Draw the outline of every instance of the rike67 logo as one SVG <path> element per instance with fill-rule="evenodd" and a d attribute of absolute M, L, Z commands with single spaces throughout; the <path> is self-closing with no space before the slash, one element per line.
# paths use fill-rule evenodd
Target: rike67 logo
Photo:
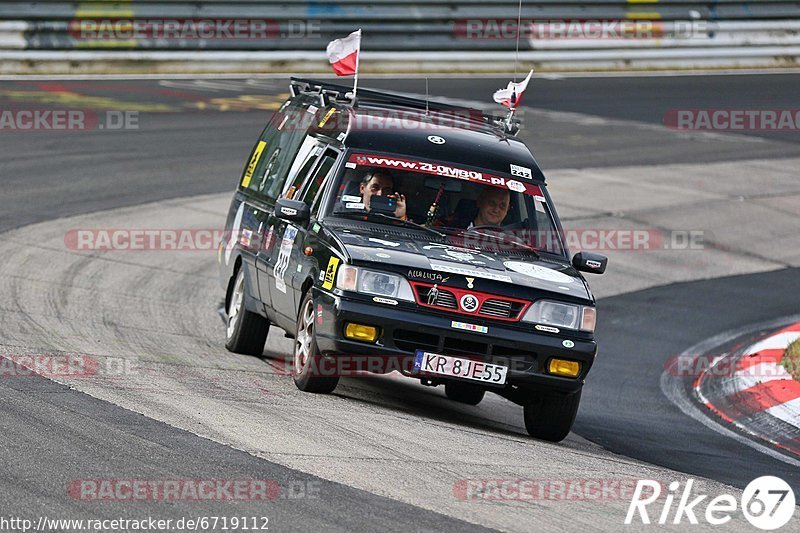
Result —
<path fill-rule="evenodd" d="M 669 484 L 667 493 L 661 506 L 662 487 L 659 482 L 650 480 L 638 480 L 625 520 L 625 524 L 630 524 L 637 520 L 644 524 L 681 524 L 687 521 L 691 524 L 699 524 L 698 515 L 708 523 L 715 526 L 729 523 L 740 506 L 743 515 L 750 524 L 759 529 L 769 531 L 778 529 L 788 524 L 794 514 L 796 501 L 792 488 L 780 478 L 772 476 L 762 476 L 750 482 L 743 492 L 739 501 L 732 495 L 724 494 L 707 501 L 708 494 L 692 494 L 694 480 L 689 478 L 682 490 L 679 482 L 675 481 Z"/>

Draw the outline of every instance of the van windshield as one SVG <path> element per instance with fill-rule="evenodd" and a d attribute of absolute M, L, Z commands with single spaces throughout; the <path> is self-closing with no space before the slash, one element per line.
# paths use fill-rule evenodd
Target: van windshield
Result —
<path fill-rule="evenodd" d="M 400 224 L 411 227 L 418 226 L 435 230 L 442 234 L 462 234 L 478 247 L 496 248 L 500 242 L 511 249 L 544 251 L 560 255 L 565 254 L 561 238 L 557 231 L 549 205 L 540 185 L 526 178 L 509 178 L 457 167 L 450 163 L 434 163 L 390 156 L 352 153 L 347 161 L 345 170 L 334 184 L 336 195 L 328 210 L 328 216 L 358 219 L 380 224 Z"/>

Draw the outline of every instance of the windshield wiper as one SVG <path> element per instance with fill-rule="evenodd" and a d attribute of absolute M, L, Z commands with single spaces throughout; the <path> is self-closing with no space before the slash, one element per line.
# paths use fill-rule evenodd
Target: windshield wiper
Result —
<path fill-rule="evenodd" d="M 332 215 L 363 218 L 372 219 L 376 218 L 381 220 L 385 220 L 410 228 L 423 230 L 436 235 L 441 238 L 445 238 L 446 235 L 434 229 L 414 222 L 410 220 L 405 220 L 381 213 L 373 212 L 334 211 Z"/>

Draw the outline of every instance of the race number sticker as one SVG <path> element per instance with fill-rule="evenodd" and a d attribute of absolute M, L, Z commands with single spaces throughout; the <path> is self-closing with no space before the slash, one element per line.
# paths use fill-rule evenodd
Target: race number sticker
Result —
<path fill-rule="evenodd" d="M 264 149 L 267 144 L 263 141 L 259 141 L 248 165 L 244 176 L 242 182 L 242 187 L 248 188 L 252 179 L 255 169 L 255 168 L 259 161 Z"/>
<path fill-rule="evenodd" d="M 514 164 L 510 164 L 510 172 L 512 175 L 530 179 L 532 177 L 532 173 L 530 168 L 517 165 Z"/>
<path fill-rule="evenodd" d="M 332 256 L 329 261 L 324 277 L 324 280 L 322 286 L 323 289 L 328 290 L 332 289 L 335 281 L 336 275 L 337 270 L 340 262 L 340 258 Z"/>
<path fill-rule="evenodd" d="M 285 294 L 286 292 L 285 276 L 290 262 L 291 253 L 296 237 L 298 229 L 294 226 L 288 225 L 284 233 L 274 269 L 275 283 L 276 289 Z"/>

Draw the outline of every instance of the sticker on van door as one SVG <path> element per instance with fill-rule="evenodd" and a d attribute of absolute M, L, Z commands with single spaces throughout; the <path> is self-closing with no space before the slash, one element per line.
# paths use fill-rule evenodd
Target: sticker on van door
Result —
<path fill-rule="evenodd" d="M 255 170 L 255 168 L 258 163 L 266 145 L 265 141 L 259 141 L 248 165 L 244 176 L 241 185 L 245 188 L 249 187 L 252 178 Z"/>
<path fill-rule="evenodd" d="M 340 261 L 339 257 L 332 256 L 329 261 L 323 280 L 322 288 L 326 290 L 331 290 L 333 287 L 336 278 L 336 274 Z"/>
<path fill-rule="evenodd" d="M 297 234 L 298 228 L 288 224 L 283 236 L 276 263 L 274 268 L 275 284 L 276 289 L 285 294 L 286 292 L 285 276 L 290 262 L 291 253 Z"/>

